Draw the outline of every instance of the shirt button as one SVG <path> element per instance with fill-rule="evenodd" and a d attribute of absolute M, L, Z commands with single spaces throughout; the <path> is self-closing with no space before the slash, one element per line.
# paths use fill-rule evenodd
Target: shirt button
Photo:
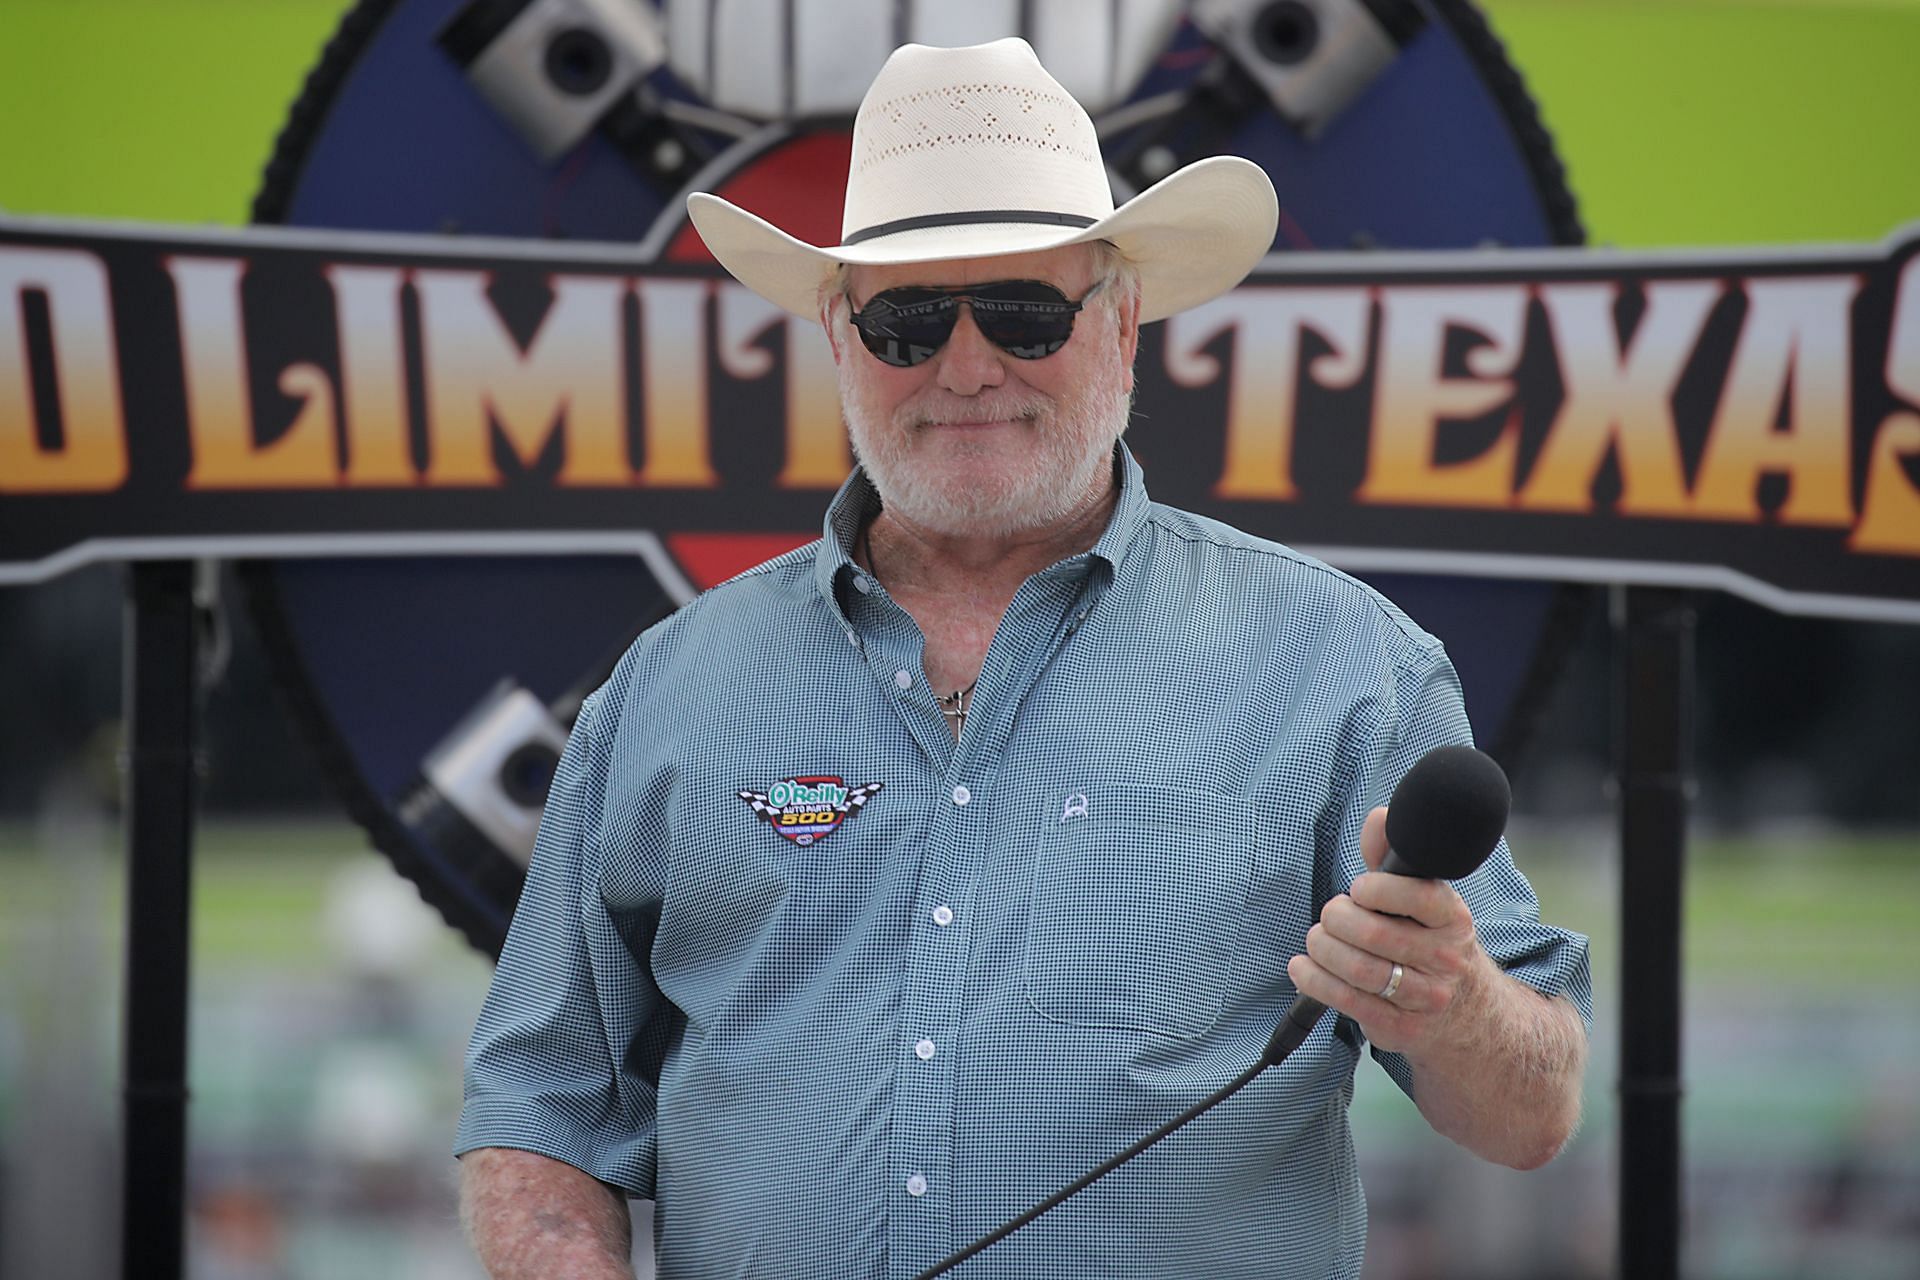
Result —
<path fill-rule="evenodd" d="M 908 1177 L 905 1184 L 905 1189 L 910 1196 L 917 1197 L 923 1196 L 929 1188 L 926 1179 L 920 1174 L 916 1173 Z"/>
<path fill-rule="evenodd" d="M 906 669 L 895 671 L 894 681 L 899 689 L 904 690 L 911 689 L 914 683 L 912 675 Z"/>
<path fill-rule="evenodd" d="M 929 1060 L 936 1054 L 936 1046 L 932 1040 L 923 1038 L 914 1045 L 914 1051 L 917 1057 L 923 1061 Z"/>
<path fill-rule="evenodd" d="M 965 806 L 971 801 L 971 792 L 964 786 L 955 786 L 951 794 L 952 802 L 958 806 Z"/>
<path fill-rule="evenodd" d="M 853 630 L 849 630 L 845 634 L 850 644 L 857 649 L 860 645 L 860 639 L 857 633 Z"/>
<path fill-rule="evenodd" d="M 938 926 L 944 927 L 950 924 L 955 916 L 950 906 L 942 904 L 934 909 L 931 916 Z"/>
<path fill-rule="evenodd" d="M 872 586 L 871 580 L 862 575 L 856 575 L 853 579 L 853 585 L 858 592 L 864 595 L 870 593 Z"/>

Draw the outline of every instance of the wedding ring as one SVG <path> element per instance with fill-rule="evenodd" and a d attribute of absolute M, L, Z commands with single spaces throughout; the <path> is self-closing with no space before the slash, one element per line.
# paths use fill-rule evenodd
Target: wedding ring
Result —
<path fill-rule="evenodd" d="M 1391 1000 L 1398 990 L 1405 975 L 1405 971 L 1403 965 L 1397 962 L 1392 964 L 1390 976 L 1386 984 L 1377 994 L 1382 999 Z"/>

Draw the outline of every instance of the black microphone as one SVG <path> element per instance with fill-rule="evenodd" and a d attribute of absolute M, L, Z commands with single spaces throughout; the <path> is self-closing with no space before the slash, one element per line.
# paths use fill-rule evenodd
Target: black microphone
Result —
<path fill-rule="evenodd" d="M 1429 751 L 1404 775 L 1390 799 L 1386 830 L 1390 846 L 1381 871 L 1420 878 L 1454 880 L 1472 873 L 1485 861 L 1503 834 L 1512 800 L 1507 775 L 1492 758 L 1468 746 L 1443 746 Z M 1297 995 L 1260 1059 L 1235 1079 L 1045 1200 L 915 1277 L 924 1280 L 941 1275 L 1064 1201 L 1240 1090 L 1269 1067 L 1282 1062 L 1306 1037 L 1327 1007 L 1311 998 Z"/>
<path fill-rule="evenodd" d="M 1443 746 L 1430 750 L 1404 775 L 1391 797 L 1385 828 L 1390 847 L 1380 869 L 1386 873 L 1426 879 L 1456 880 L 1473 873 L 1490 855 L 1504 832 L 1511 806 L 1511 788 L 1503 769 L 1488 755 L 1468 746 Z M 1326 1009 L 1323 1003 L 1298 995 L 1274 1033 L 1263 1056 L 1263 1066 L 1278 1065 L 1305 1039 Z"/>

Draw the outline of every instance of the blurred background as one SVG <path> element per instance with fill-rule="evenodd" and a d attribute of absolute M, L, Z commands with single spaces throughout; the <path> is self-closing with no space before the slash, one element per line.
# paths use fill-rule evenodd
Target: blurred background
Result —
<path fill-rule="evenodd" d="M 1700 600 L 1697 800 L 1686 902 L 1686 1274 L 1703 1277 L 1920 1276 L 1920 757 L 1920 629 L 1779 617 L 1729 598 Z M 462 1048 L 490 972 L 344 817 L 276 702 L 259 645 L 229 583 L 224 670 L 207 703 L 194 906 L 189 1274 L 198 1277 L 478 1277 L 454 1218 L 452 1141 Z M 1920 216 L 1920 0 L 1482 0 L 1554 134 L 1593 243 L 1623 247 L 1877 240 Z M 118 805 L 122 578 L 97 566 L 30 588 L 0 588 L 0 1278 L 115 1274 L 123 861 Z M 287 109 L 347 6 L 338 0 L 0 0 L 0 209 L 19 213 L 241 224 Z M 1598 1019 L 1584 1133 L 1547 1171 L 1520 1176 L 1476 1162 L 1435 1137 L 1379 1070 L 1363 1064 L 1354 1118 L 1374 1214 L 1369 1277 L 1609 1275 L 1615 1230 L 1615 1029 L 1620 1014 L 1617 867 L 1608 788 L 1608 633 L 1599 607 L 1517 773 L 1513 845 L 1552 919 L 1592 935 Z"/>

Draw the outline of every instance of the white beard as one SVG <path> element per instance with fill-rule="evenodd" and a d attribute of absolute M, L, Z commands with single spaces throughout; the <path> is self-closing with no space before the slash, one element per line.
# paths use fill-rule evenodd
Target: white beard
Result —
<path fill-rule="evenodd" d="M 956 397 L 933 389 L 898 407 L 884 428 L 868 408 L 862 380 L 850 367 L 868 356 L 857 349 L 839 366 L 839 390 L 855 454 L 890 512 L 916 526 L 948 537 L 1002 537 L 1061 524 L 1105 490 L 1095 479 L 1112 462 L 1112 449 L 1128 425 L 1132 396 L 1125 390 L 1117 351 L 1097 369 L 1080 394 L 1058 401 L 1037 391 L 990 389 L 971 397 Z M 918 438 L 928 422 L 963 415 L 973 418 L 1024 420 L 1032 434 L 1028 465 L 1008 468 L 1004 443 L 959 441 L 944 462 L 926 456 Z"/>

